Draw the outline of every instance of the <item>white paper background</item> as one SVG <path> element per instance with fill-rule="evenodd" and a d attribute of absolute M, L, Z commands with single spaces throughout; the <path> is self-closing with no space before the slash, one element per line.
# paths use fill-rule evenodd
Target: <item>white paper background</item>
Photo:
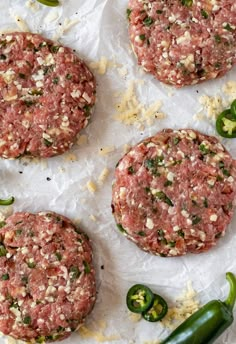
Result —
<path fill-rule="evenodd" d="M 49 38 L 54 37 L 60 25 L 66 18 L 79 19 L 78 23 L 60 37 L 60 42 L 73 48 L 88 62 L 99 59 L 104 56 L 125 66 L 128 70 L 127 77 L 121 77 L 115 68 L 110 68 L 105 75 L 96 75 L 98 84 L 97 91 L 98 97 L 95 111 L 90 124 L 83 134 L 88 135 L 88 144 L 82 147 L 74 146 L 71 152 L 76 155 L 77 161 L 68 161 L 67 154 L 39 163 L 19 161 L 8 161 L 0 160 L 0 194 L 2 198 L 11 195 L 15 195 L 14 211 L 30 211 L 51 210 L 65 215 L 74 220 L 81 219 L 81 226 L 90 236 L 93 242 L 95 264 L 97 272 L 97 282 L 98 296 L 96 306 L 86 322 L 87 327 L 94 330 L 99 329 L 99 325 L 106 323 L 105 336 L 116 335 L 118 339 L 113 341 L 114 344 L 136 343 L 141 344 L 148 340 L 163 339 L 167 334 L 158 323 L 154 324 L 143 321 L 136 323 L 130 322 L 125 302 L 125 296 L 129 287 L 138 282 L 149 285 L 153 290 L 162 295 L 173 305 L 175 297 L 185 289 L 187 281 L 192 280 L 194 289 L 198 291 L 202 303 L 218 298 L 224 299 L 228 291 L 228 286 L 225 280 L 225 271 L 236 272 L 236 261 L 235 256 L 236 237 L 235 233 L 236 217 L 229 228 L 225 237 L 210 252 L 199 255 L 190 255 L 180 258 L 161 258 L 144 253 L 118 233 L 110 210 L 112 174 L 116 163 L 123 154 L 123 144 L 133 144 L 165 127 L 176 128 L 191 127 L 215 136 L 214 124 L 207 120 L 198 122 L 193 120 L 193 115 L 202 109 L 198 99 L 202 95 L 222 95 L 221 87 L 228 80 L 235 80 L 236 74 L 235 68 L 222 79 L 204 83 L 196 86 L 177 90 L 163 86 L 151 76 L 140 72 L 134 57 L 130 52 L 125 15 L 127 0 L 61 0 L 62 6 L 55 8 L 40 6 L 40 10 L 35 13 L 25 7 L 25 0 L 0 0 L 0 13 L 1 31 L 17 29 L 13 15 L 20 15 L 27 23 L 31 31 L 40 33 Z M 127 88 L 129 80 L 142 79 L 146 82 L 139 86 L 137 91 L 139 100 L 147 106 L 160 99 L 163 103 L 162 110 L 168 117 L 164 120 L 156 120 L 152 126 L 141 131 L 133 126 L 128 127 L 113 120 L 117 99 L 113 94 L 118 91 L 123 91 Z M 96 180 L 104 167 L 108 167 L 112 171 L 104 185 L 93 195 L 84 187 L 89 179 Z M 215 343 L 236 344 L 236 323 Z M 85 344 L 96 343 L 96 339 L 85 339 L 74 333 L 65 343 L 70 344 L 80 343 Z M 98 154 L 100 148 L 112 145 L 117 149 L 111 154 L 104 157 Z M 236 139 L 226 143 L 232 155 L 236 158 Z M 51 12 L 55 12 L 55 20 L 46 22 L 43 19 Z M 96 216 L 97 222 L 91 220 L 90 215 Z M 170 89 L 173 94 L 168 96 Z M 5 341 L 0 339 L 1 344 Z"/>

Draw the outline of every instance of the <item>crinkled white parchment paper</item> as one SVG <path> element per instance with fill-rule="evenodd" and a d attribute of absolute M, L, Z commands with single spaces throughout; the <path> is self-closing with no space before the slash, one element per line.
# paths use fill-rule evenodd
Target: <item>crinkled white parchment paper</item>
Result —
<path fill-rule="evenodd" d="M 144 321 L 133 323 L 129 318 L 125 302 L 125 296 L 129 287 L 138 282 L 149 285 L 154 291 L 162 295 L 173 305 L 176 296 L 184 290 L 190 279 L 202 303 L 218 298 L 224 299 L 228 291 L 228 286 L 225 280 L 225 271 L 236 272 L 236 216 L 230 226 L 225 237 L 220 240 L 218 246 L 207 253 L 176 258 L 161 258 L 144 253 L 118 233 L 111 212 L 111 185 L 115 163 L 123 154 L 123 144 L 135 144 L 145 137 L 167 127 L 174 128 L 191 127 L 215 136 L 214 122 L 208 119 L 197 121 L 193 119 L 193 115 L 202 110 L 198 98 L 203 95 L 222 95 L 222 85 L 228 81 L 236 79 L 236 68 L 222 79 L 208 82 L 179 90 L 162 85 L 150 75 L 141 72 L 131 51 L 127 33 L 127 25 L 125 14 L 128 0 L 61 0 L 62 6 L 54 8 L 38 5 L 39 10 L 35 11 L 25 6 L 26 0 L 0 0 L 0 30 L 5 31 L 17 30 L 15 16 L 20 16 L 27 24 L 30 30 L 51 38 L 59 37 L 60 42 L 75 49 L 86 62 L 97 61 L 103 56 L 127 69 L 127 73 L 119 73 L 117 68 L 109 68 L 105 75 L 95 74 L 97 78 L 97 102 L 95 112 L 87 129 L 82 133 L 88 137 L 88 143 L 82 146 L 75 145 L 70 153 L 44 161 L 32 162 L 25 160 L 8 161 L 0 160 L 0 194 L 1 198 L 13 195 L 17 197 L 12 210 L 35 212 L 42 210 L 52 210 L 67 216 L 75 221 L 81 220 L 80 225 L 89 235 L 93 242 L 95 264 L 97 272 L 97 284 L 98 296 L 96 306 L 86 322 L 86 327 L 94 331 L 103 331 L 104 336 L 115 344 L 142 344 L 149 340 L 163 339 L 169 332 L 156 323 L 152 324 Z M 127 126 L 113 120 L 117 100 L 116 93 L 125 91 L 130 81 L 143 79 L 145 83 L 137 85 L 137 98 L 147 107 L 158 100 L 163 102 L 161 111 L 168 116 L 162 120 L 155 120 L 152 126 L 146 126 L 142 131 L 133 125 Z M 85 187 L 89 180 L 96 182 L 99 175 L 106 166 L 111 172 L 104 184 L 93 194 Z M 100 339 L 86 338 L 75 332 L 64 344 L 83 344 L 98 343 Z M 236 321 L 231 327 L 216 343 L 236 344 Z M 232 155 L 236 158 L 236 140 L 224 141 Z M 111 154 L 104 156 L 99 155 L 100 148 L 114 145 L 115 149 Z M 68 24 L 68 17 L 72 21 L 63 34 L 64 24 Z M 5 339 L 0 338 L 0 343 L 3 344 Z"/>

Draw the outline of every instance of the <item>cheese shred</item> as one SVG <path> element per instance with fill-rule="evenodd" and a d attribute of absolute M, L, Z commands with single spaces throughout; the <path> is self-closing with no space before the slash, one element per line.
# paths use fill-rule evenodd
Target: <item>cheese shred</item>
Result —
<path fill-rule="evenodd" d="M 147 108 L 141 104 L 137 98 L 135 90 L 135 85 L 139 82 L 135 81 L 131 81 L 128 86 L 127 90 L 122 94 L 118 94 L 120 101 L 116 104 L 115 109 L 116 107 L 116 112 L 113 117 L 116 120 L 126 125 L 134 125 L 142 130 L 145 123 L 150 127 L 154 122 L 154 120 L 158 119 L 162 119 L 166 117 L 164 113 L 160 112 L 159 111 L 162 105 L 162 101 L 157 101 L 152 104 Z"/>

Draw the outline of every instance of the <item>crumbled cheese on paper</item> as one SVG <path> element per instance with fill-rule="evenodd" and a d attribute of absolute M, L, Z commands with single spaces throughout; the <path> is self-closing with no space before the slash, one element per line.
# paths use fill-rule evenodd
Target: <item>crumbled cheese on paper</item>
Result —
<path fill-rule="evenodd" d="M 176 304 L 174 307 L 170 307 L 167 314 L 162 320 L 160 323 L 163 327 L 169 328 L 171 330 L 175 329 L 177 327 L 190 316 L 194 313 L 200 308 L 200 304 L 198 300 L 196 299 L 197 293 L 194 289 L 193 290 L 192 284 L 190 280 L 187 284 L 187 288 L 182 295 L 179 296 L 176 300 Z"/>
<path fill-rule="evenodd" d="M 95 325 L 98 325 L 99 327 L 96 331 L 94 328 L 94 330 L 84 326 L 80 327 L 78 331 L 82 339 L 88 339 L 90 338 L 96 340 L 96 342 L 100 342 L 98 343 L 113 341 L 118 340 L 121 338 L 117 335 L 105 335 L 104 332 L 106 328 L 107 327 L 105 322 L 99 322 Z"/>
<path fill-rule="evenodd" d="M 79 23 L 79 19 L 75 19 L 65 18 L 64 22 L 63 22 L 57 30 L 54 36 L 53 35 L 53 40 L 58 40 L 62 35 L 68 31 L 75 25 Z"/>
<path fill-rule="evenodd" d="M 99 149 L 99 153 L 101 156 L 105 156 L 113 152 L 114 152 L 115 148 L 114 146 L 105 146 L 107 147 L 103 147 Z"/>
<path fill-rule="evenodd" d="M 64 157 L 64 159 L 65 161 L 74 162 L 78 160 L 75 154 L 71 153 L 66 153 Z"/>
<path fill-rule="evenodd" d="M 236 82 L 234 81 L 228 81 L 222 86 L 223 97 L 219 96 L 220 95 L 212 96 L 204 95 L 199 98 L 199 101 L 203 108 L 203 109 L 192 117 L 196 120 L 202 120 L 206 119 L 206 118 L 214 121 L 223 110 L 230 107 L 231 102 L 235 99 L 236 99 Z"/>
<path fill-rule="evenodd" d="M 139 82 L 135 81 L 131 81 L 128 86 L 127 90 L 122 94 L 117 95 L 121 98 L 119 103 L 116 106 L 117 113 L 113 117 L 120 122 L 124 123 L 126 125 L 134 125 L 140 129 L 143 129 L 143 125 L 146 124 L 150 127 L 156 119 L 162 119 L 166 117 L 163 113 L 159 111 L 162 105 L 162 101 L 157 101 L 151 105 L 147 108 L 138 101 L 135 90 L 135 86 Z"/>
<path fill-rule="evenodd" d="M 103 75 L 106 74 L 108 68 L 111 67 L 121 67 L 121 65 L 116 63 L 115 61 L 109 60 L 104 56 L 103 56 L 99 59 L 101 60 L 91 62 L 89 65 L 90 68 L 96 71 L 99 75 Z M 123 72 L 125 73 L 124 70 Z"/>
<path fill-rule="evenodd" d="M 223 85 L 222 89 L 224 93 L 228 96 L 230 102 L 232 102 L 235 98 L 236 100 L 236 82 L 234 81 L 228 81 L 227 83 Z"/>
<path fill-rule="evenodd" d="M 88 140 L 88 139 L 87 135 L 79 135 L 77 141 L 77 145 L 82 146 L 86 144 L 87 144 Z"/>
<path fill-rule="evenodd" d="M 101 186 L 103 183 L 104 183 L 108 176 L 110 172 L 108 168 L 104 168 L 100 174 L 98 178 L 98 181 Z"/>
<path fill-rule="evenodd" d="M 25 32 L 30 32 L 30 30 L 27 24 L 26 23 L 20 16 L 13 13 L 11 13 L 12 18 L 14 19 L 17 25 L 20 30 L 20 31 Z"/>
<path fill-rule="evenodd" d="M 96 184 L 92 181 L 90 181 L 92 180 L 88 181 L 86 185 L 88 190 L 92 193 L 95 193 L 97 189 L 97 188 Z"/>
<path fill-rule="evenodd" d="M 39 7 L 39 3 L 34 0 L 27 0 L 25 4 L 25 6 L 31 10 L 31 11 L 35 13 L 35 12 L 39 11 L 40 5 Z"/>
<path fill-rule="evenodd" d="M 93 222 L 97 222 L 97 219 L 95 215 L 91 214 L 89 217 Z"/>
<path fill-rule="evenodd" d="M 135 323 L 139 322 L 142 318 L 142 315 L 140 314 L 129 312 L 129 313 L 128 315 L 130 320 Z"/>

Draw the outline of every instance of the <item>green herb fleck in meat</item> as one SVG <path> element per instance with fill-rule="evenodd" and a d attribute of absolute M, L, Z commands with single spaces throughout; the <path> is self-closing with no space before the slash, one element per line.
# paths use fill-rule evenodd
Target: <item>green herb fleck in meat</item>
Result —
<path fill-rule="evenodd" d="M 34 262 L 29 262 L 28 261 L 27 266 L 32 269 L 36 267 L 36 263 Z"/>
<path fill-rule="evenodd" d="M 201 154 L 205 155 L 209 153 L 209 149 L 210 148 L 206 147 L 203 143 L 199 145 L 199 150 L 203 153 Z"/>
<path fill-rule="evenodd" d="M 155 176 L 160 176 L 160 173 L 158 171 L 158 167 L 163 165 L 164 156 L 159 156 L 152 159 L 149 159 L 145 160 L 144 164 L 147 169 Z"/>
<path fill-rule="evenodd" d="M 224 168 L 224 162 L 223 161 L 219 161 L 219 167 L 220 169 Z"/>
<path fill-rule="evenodd" d="M 0 54 L 0 60 L 6 60 L 7 59 L 6 55 L 2 54 Z"/>
<path fill-rule="evenodd" d="M 50 65 L 52 66 L 46 66 L 43 70 L 43 74 L 45 75 L 52 72 L 54 68 L 54 65 Z"/>
<path fill-rule="evenodd" d="M 214 67 L 217 69 L 221 68 L 221 64 L 222 63 L 218 62 L 214 64 Z"/>
<path fill-rule="evenodd" d="M 45 336 L 40 336 L 35 339 L 36 343 L 37 343 L 41 344 L 45 342 L 46 338 Z"/>
<path fill-rule="evenodd" d="M 0 224 L 0 228 L 4 227 L 6 224 L 6 222 L 5 221 L 1 221 Z"/>
<path fill-rule="evenodd" d="M 62 260 L 62 256 L 60 252 L 56 252 L 55 255 L 58 261 L 61 261 Z"/>
<path fill-rule="evenodd" d="M 84 272 L 86 273 L 90 273 L 91 272 L 91 268 L 88 262 L 87 261 L 83 261 L 84 268 Z"/>
<path fill-rule="evenodd" d="M 4 245 L 0 245 L 0 257 L 6 256 L 7 252 L 7 251 Z"/>
<path fill-rule="evenodd" d="M 31 318 L 28 314 L 28 316 L 25 316 L 23 319 L 23 323 L 29 325 L 31 324 Z"/>
<path fill-rule="evenodd" d="M 223 28 L 228 31 L 233 32 L 234 30 L 230 25 L 228 22 L 226 25 L 225 24 Z"/>
<path fill-rule="evenodd" d="M 174 160 L 172 164 L 172 166 L 180 165 L 182 162 L 182 160 Z"/>
<path fill-rule="evenodd" d="M 21 279 L 21 281 L 25 286 L 28 282 L 28 277 L 27 276 L 23 276 Z"/>
<path fill-rule="evenodd" d="M 163 238 L 164 236 L 164 231 L 162 229 L 159 229 L 158 231 L 157 229 L 157 233 L 159 237 Z"/>
<path fill-rule="evenodd" d="M 172 186 L 173 184 L 173 182 L 168 180 L 164 183 L 164 187 Z"/>
<path fill-rule="evenodd" d="M 193 3 L 193 0 L 181 0 L 182 5 L 189 7 L 191 7 Z"/>
<path fill-rule="evenodd" d="M 207 19 L 208 17 L 208 13 L 203 9 L 201 9 L 201 14 L 204 19 Z"/>
<path fill-rule="evenodd" d="M 41 42 L 38 47 L 40 49 L 47 46 L 48 45 L 47 42 Z"/>
<path fill-rule="evenodd" d="M 73 266 L 70 268 L 71 278 L 73 280 L 78 279 L 81 273 L 78 268 L 79 267 Z"/>
<path fill-rule="evenodd" d="M 164 12 L 161 10 L 156 10 L 157 15 L 158 14 L 162 14 Z"/>
<path fill-rule="evenodd" d="M 29 91 L 28 94 L 33 95 L 43 95 L 43 91 L 38 89 L 33 89 Z"/>
<path fill-rule="evenodd" d="M 71 80 L 72 79 L 72 75 L 68 73 L 66 76 L 67 81 L 68 80 Z"/>
<path fill-rule="evenodd" d="M 1 279 L 5 281 L 8 280 L 9 280 L 9 274 L 7 273 L 5 274 L 3 274 L 1 278 Z"/>
<path fill-rule="evenodd" d="M 173 144 L 176 145 L 180 142 L 180 138 L 178 137 L 174 137 L 173 140 Z"/>
<path fill-rule="evenodd" d="M 53 84 L 58 84 L 59 80 L 59 77 L 56 77 L 52 79 Z"/>
<path fill-rule="evenodd" d="M 171 241 L 167 244 L 171 247 L 175 247 L 176 246 L 176 242 L 175 241 Z"/>
<path fill-rule="evenodd" d="M 128 21 L 130 18 L 130 17 L 132 10 L 128 8 L 127 7 L 126 13 Z"/>
<path fill-rule="evenodd" d="M 174 206 L 173 202 L 171 201 L 163 191 L 160 191 L 155 194 L 155 195 L 159 200 L 164 202 L 170 206 Z"/>
<path fill-rule="evenodd" d="M 53 53 L 57 53 L 59 51 L 60 47 L 58 46 L 52 46 L 50 49 L 51 52 Z"/>
<path fill-rule="evenodd" d="M 128 173 L 130 174 L 134 174 L 135 172 L 133 166 L 129 166 L 128 169 Z"/>
<path fill-rule="evenodd" d="M 144 41 L 146 38 L 145 34 L 141 34 L 140 36 L 139 34 L 139 39 L 142 41 Z"/>
<path fill-rule="evenodd" d="M 207 198 L 204 198 L 204 199 L 203 203 L 205 208 L 208 208 L 208 202 Z"/>
<path fill-rule="evenodd" d="M 183 230 L 178 230 L 177 234 L 178 232 L 178 236 L 182 237 L 183 239 L 185 235 L 184 234 Z"/>
<path fill-rule="evenodd" d="M 28 107 L 29 107 L 35 104 L 36 103 L 32 100 L 24 100 L 24 104 Z"/>
<path fill-rule="evenodd" d="M 52 146 L 53 142 L 50 141 L 44 138 L 43 141 L 45 146 L 48 147 Z"/>
<path fill-rule="evenodd" d="M 146 235 L 146 233 L 142 231 L 139 231 L 137 234 L 142 237 L 145 237 Z"/>
<path fill-rule="evenodd" d="M 15 234 L 16 232 L 16 236 L 20 236 L 22 233 L 22 229 L 17 229 L 19 230 L 16 230 Z"/>
<path fill-rule="evenodd" d="M 19 78 L 24 79 L 26 78 L 25 74 L 21 73 L 19 73 Z"/>
<path fill-rule="evenodd" d="M 193 215 L 192 218 L 192 224 L 195 225 L 197 224 L 202 220 L 200 216 L 196 215 Z"/>
<path fill-rule="evenodd" d="M 218 34 L 217 34 L 214 36 L 216 43 L 221 43 L 221 36 Z"/>
<path fill-rule="evenodd" d="M 222 173 L 226 176 L 230 176 L 230 172 L 226 169 L 222 169 Z"/>
<path fill-rule="evenodd" d="M 89 105 L 85 105 L 83 108 L 83 109 L 85 112 L 85 116 L 88 117 L 90 116 L 91 106 Z"/>
<path fill-rule="evenodd" d="M 154 22 L 152 18 L 151 17 L 147 17 L 143 20 L 143 24 L 146 26 L 151 26 L 153 23 Z"/>
<path fill-rule="evenodd" d="M 216 234 L 215 237 L 217 239 L 221 237 L 222 233 L 220 232 Z"/>
<path fill-rule="evenodd" d="M 120 232 L 124 233 L 128 233 L 126 231 L 121 224 L 117 224 L 117 228 L 118 228 Z"/>

